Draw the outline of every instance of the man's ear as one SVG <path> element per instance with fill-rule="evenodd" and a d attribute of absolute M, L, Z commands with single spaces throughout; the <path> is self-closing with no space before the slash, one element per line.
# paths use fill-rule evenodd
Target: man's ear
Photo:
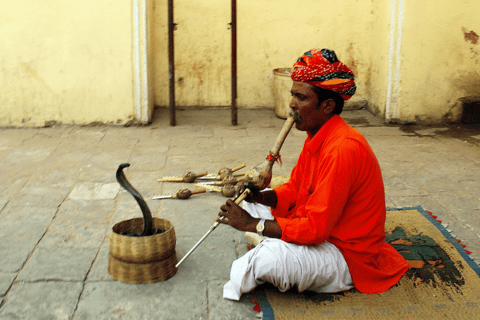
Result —
<path fill-rule="evenodd" d="M 333 99 L 328 99 L 322 102 L 326 105 L 325 106 L 323 109 L 324 113 L 327 115 L 332 115 L 333 110 L 335 109 L 336 103 Z"/>

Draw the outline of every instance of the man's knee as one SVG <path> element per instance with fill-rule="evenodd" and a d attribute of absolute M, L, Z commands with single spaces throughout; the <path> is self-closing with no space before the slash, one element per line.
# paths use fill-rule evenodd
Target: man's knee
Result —
<path fill-rule="evenodd" d="M 285 274 L 285 257 L 284 252 L 285 250 L 283 241 L 275 239 L 266 239 L 254 250 L 257 250 L 252 260 L 253 264 L 253 270 L 257 279 L 273 283 L 274 279 L 278 277 L 283 277 Z"/>

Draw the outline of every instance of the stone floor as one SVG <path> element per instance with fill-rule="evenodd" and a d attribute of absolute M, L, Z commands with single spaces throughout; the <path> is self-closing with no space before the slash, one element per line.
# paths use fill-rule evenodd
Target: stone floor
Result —
<path fill-rule="evenodd" d="M 110 229 L 119 221 L 142 216 L 137 203 L 115 180 L 115 171 L 120 163 L 131 163 L 125 174 L 134 187 L 144 196 L 154 216 L 170 220 L 174 225 L 177 236 L 176 250 L 179 259 L 205 234 L 226 198 L 216 193 L 194 195 L 188 200 L 152 200 L 151 195 L 174 193 L 184 187 L 195 188 L 188 184 L 157 182 L 158 178 L 168 175 L 180 175 L 187 171 L 199 172 L 203 171 L 214 172 L 225 166 L 232 167 L 245 163 L 247 168 L 262 163 L 285 121 L 276 117 L 272 110 L 238 110 L 238 126 L 230 125 L 230 109 L 185 110 L 177 112 L 177 126 L 169 127 L 168 110 L 158 109 L 152 125 L 143 127 L 86 126 L 66 126 L 24 129 L 0 128 L 0 312 L 0 319 L 253 319 L 256 315 L 250 295 L 244 295 L 239 303 L 222 299 L 222 286 L 228 279 L 231 262 L 246 252 L 246 242 L 242 233 L 225 226 L 218 227 L 179 268 L 177 274 L 166 281 L 145 285 L 135 285 L 114 281 L 107 273 Z M 365 110 L 345 111 L 342 116 L 367 138 L 379 160 L 384 178 L 387 205 L 391 207 L 420 206 L 436 214 L 449 231 L 465 244 L 475 260 L 480 263 L 480 130 L 477 126 L 440 126 L 436 127 L 387 125 Z M 305 138 L 305 133 L 292 129 L 282 149 L 283 166 L 274 165 L 274 174 L 289 174 L 295 163 Z"/>

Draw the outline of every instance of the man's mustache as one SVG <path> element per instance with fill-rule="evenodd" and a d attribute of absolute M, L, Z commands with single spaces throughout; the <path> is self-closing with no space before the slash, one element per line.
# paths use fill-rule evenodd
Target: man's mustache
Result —
<path fill-rule="evenodd" d="M 296 112 L 292 110 L 289 114 L 293 117 L 295 121 L 300 122 L 302 121 L 302 119 L 299 113 Z"/>

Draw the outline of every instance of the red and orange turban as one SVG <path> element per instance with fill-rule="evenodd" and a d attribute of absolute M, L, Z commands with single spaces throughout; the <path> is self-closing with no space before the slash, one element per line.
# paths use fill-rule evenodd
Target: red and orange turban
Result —
<path fill-rule="evenodd" d="M 295 62 L 291 76 L 292 80 L 297 81 L 306 82 L 311 85 L 315 86 L 338 93 L 345 101 L 351 98 L 351 96 L 356 92 L 356 86 L 354 80 L 354 75 L 351 69 L 338 60 L 334 51 L 327 49 L 313 49 L 307 52 Z"/>

